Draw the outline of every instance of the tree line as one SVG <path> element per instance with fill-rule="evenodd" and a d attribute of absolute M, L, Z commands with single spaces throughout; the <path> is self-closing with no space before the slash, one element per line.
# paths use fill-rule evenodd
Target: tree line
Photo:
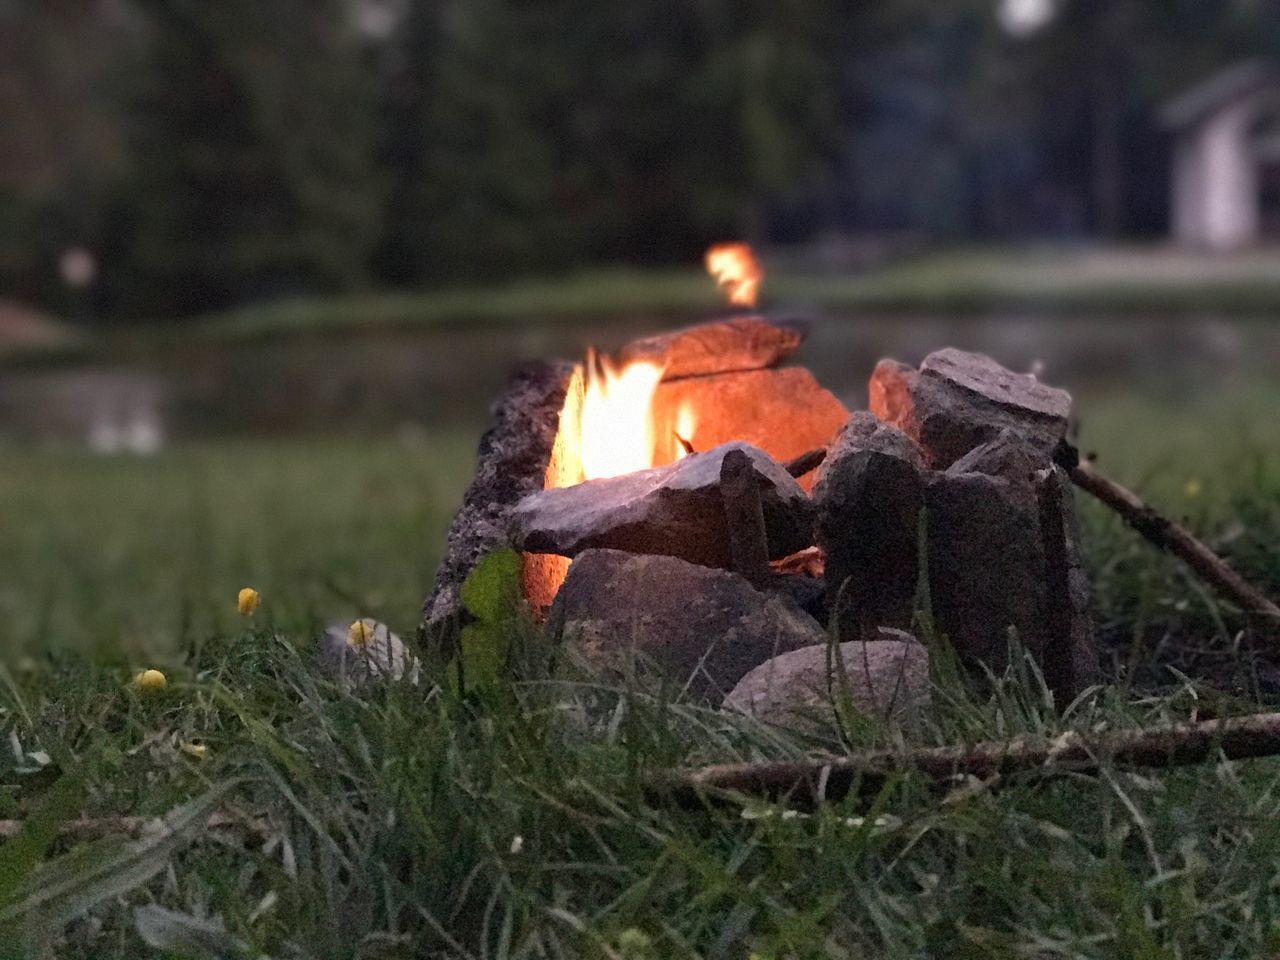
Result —
<path fill-rule="evenodd" d="M 692 262 L 713 239 L 795 240 L 825 231 L 906 230 L 951 237 L 1142 234 L 1161 227 L 1163 145 L 1152 112 L 1163 97 L 1234 57 L 1271 52 L 1280 40 L 1280 13 L 1263 0 L 1052 0 L 1054 18 L 1030 37 L 1001 26 L 997 0 L 839 2 L 827 0 L 217 0 L 0 0 L 0 291 L 66 311 L 73 302 L 57 266 L 66 250 L 82 246 L 99 264 L 89 297 L 94 315 L 107 318 L 180 316 L 276 295 L 469 282 L 611 262 Z"/>

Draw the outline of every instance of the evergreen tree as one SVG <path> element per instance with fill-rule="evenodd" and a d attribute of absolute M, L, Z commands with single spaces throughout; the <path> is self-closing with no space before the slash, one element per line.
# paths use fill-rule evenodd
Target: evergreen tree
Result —
<path fill-rule="evenodd" d="M 343 0 L 219 0 L 137 0 L 149 27 L 147 68 L 134 113 L 136 177 L 133 232 L 135 261 L 141 284 L 135 300 L 146 312 L 198 310 L 223 306 L 248 297 L 298 290 L 337 290 L 359 285 L 366 276 L 367 258 L 378 229 L 378 183 L 372 161 L 371 93 L 361 72 L 360 47 Z"/>

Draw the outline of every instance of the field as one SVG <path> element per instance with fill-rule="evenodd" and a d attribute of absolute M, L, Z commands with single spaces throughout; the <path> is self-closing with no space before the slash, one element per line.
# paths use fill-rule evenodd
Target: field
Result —
<path fill-rule="evenodd" d="M 313 649 L 324 624 L 368 614 L 411 636 L 450 514 L 468 477 L 476 430 L 462 427 L 423 436 L 182 443 L 150 459 L 98 459 L 72 450 L 0 447 L 0 723 L 11 747 L 0 762 L 0 815 L 26 824 L 0 854 L 0 956 L 23 956 L 21 943 L 49 943 L 50 957 L 697 957 L 1260 957 L 1280 952 L 1280 760 L 1197 768 L 958 784 L 941 799 L 913 775 L 892 783 L 869 809 L 850 801 L 808 812 L 756 805 L 682 813 L 643 801 L 645 774 L 666 768 L 841 748 L 666 701 L 662 692 L 605 688 L 556 658 L 546 638 L 519 622 L 510 627 L 510 658 L 500 682 L 464 694 L 431 685 L 441 666 L 428 661 L 422 685 L 393 684 L 362 697 L 340 690 L 314 665 Z M 1082 503 L 1100 630 L 1120 685 L 1088 695 L 1058 717 L 1026 670 L 1005 677 L 992 694 L 940 674 L 936 714 L 909 742 L 942 743 L 1243 712 L 1280 695 L 1274 666 L 1253 654 L 1241 618 L 1094 505 Z M 1202 532 L 1270 595 L 1280 595 L 1280 395 L 1273 381 L 1211 395 L 1158 401 L 1123 395 L 1092 406 L 1083 440 L 1111 472 Z M 57 823 L 76 816 L 157 815 L 170 811 L 193 826 L 174 839 L 143 832 L 91 840 L 58 838 Z M 902 731 L 860 727 L 847 732 L 851 745 L 902 744 Z M 235 613 L 236 590 L 247 584 L 263 592 L 264 606 L 249 620 Z M 170 685 L 149 695 L 129 682 L 144 666 L 163 669 Z"/>

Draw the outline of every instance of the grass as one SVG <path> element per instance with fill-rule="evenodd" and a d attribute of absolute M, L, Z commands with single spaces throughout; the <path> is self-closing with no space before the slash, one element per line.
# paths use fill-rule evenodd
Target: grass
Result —
<path fill-rule="evenodd" d="M 0 725 L 11 746 L 0 761 L 0 816 L 27 820 L 28 833 L 0 846 L 0 924 L 27 905 L 16 930 L 0 934 L 0 956 L 21 956 L 25 941 L 69 959 L 184 956 L 537 958 L 1262 957 L 1280 952 L 1280 760 L 1139 773 L 1107 769 L 1101 778 L 1021 776 L 999 784 L 959 784 L 941 799 L 912 775 L 893 783 L 870 809 L 843 802 L 809 813 L 762 805 L 680 813 L 644 802 L 639 790 L 645 773 L 673 766 L 798 755 L 841 746 L 833 737 L 808 737 L 594 681 L 536 631 L 514 623 L 500 681 L 460 695 L 432 685 L 442 665 L 427 661 L 422 684 L 391 683 L 359 696 L 337 687 L 315 663 L 315 643 L 323 623 L 368 612 L 410 632 L 449 517 L 469 470 L 471 431 L 410 446 L 383 439 L 212 443 L 174 448 L 151 460 L 102 460 L 62 451 L 3 450 L 0 486 L 0 622 L 6 666 L 0 677 Z M 1280 594 L 1280 466 L 1265 415 L 1275 404 L 1274 384 L 1210 401 L 1094 403 L 1085 438 L 1115 473 L 1209 536 L 1256 582 Z M 1193 639 L 1197 662 L 1243 666 L 1231 676 L 1255 677 L 1236 616 L 1101 511 L 1084 506 L 1098 619 L 1111 651 L 1153 673 Z M 1261 693 L 1246 683 L 1222 693 L 1162 670 L 1160 693 L 1128 684 L 1093 693 L 1061 717 L 1049 708 L 1032 672 L 1018 671 L 987 690 L 939 675 L 935 714 L 910 735 L 869 725 L 848 733 L 858 745 L 959 742 L 1249 710 Z M 211 803 L 233 817 L 265 824 L 265 834 L 196 829 L 168 846 L 146 837 L 97 844 L 51 841 L 40 818 L 160 814 L 221 788 Z M 169 688 L 148 696 L 128 684 L 134 670 L 155 663 L 167 671 Z M 252 621 L 235 616 L 235 591 L 251 583 L 267 598 Z"/>

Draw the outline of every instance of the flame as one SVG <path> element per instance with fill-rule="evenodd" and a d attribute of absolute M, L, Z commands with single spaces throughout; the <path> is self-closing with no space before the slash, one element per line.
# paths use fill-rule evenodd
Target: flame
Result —
<path fill-rule="evenodd" d="M 730 304 L 750 307 L 756 306 L 759 286 L 763 278 L 764 272 L 750 247 L 744 243 L 735 242 L 713 245 L 705 255 L 706 270 L 716 279 L 717 285 L 726 289 Z"/>
<path fill-rule="evenodd" d="M 605 358 L 589 353 L 586 368 L 585 394 L 581 413 L 580 452 L 583 478 L 589 480 L 616 476 L 653 466 L 655 461 L 655 431 L 652 412 L 654 395 L 664 369 L 656 363 L 636 361 L 617 369 Z"/>
<path fill-rule="evenodd" d="M 690 442 L 695 433 L 697 422 L 696 415 L 689 401 L 683 401 L 680 406 L 677 413 L 674 433 L 677 440 L 675 447 L 676 459 L 681 459 L 689 453 L 682 444 Z"/>

